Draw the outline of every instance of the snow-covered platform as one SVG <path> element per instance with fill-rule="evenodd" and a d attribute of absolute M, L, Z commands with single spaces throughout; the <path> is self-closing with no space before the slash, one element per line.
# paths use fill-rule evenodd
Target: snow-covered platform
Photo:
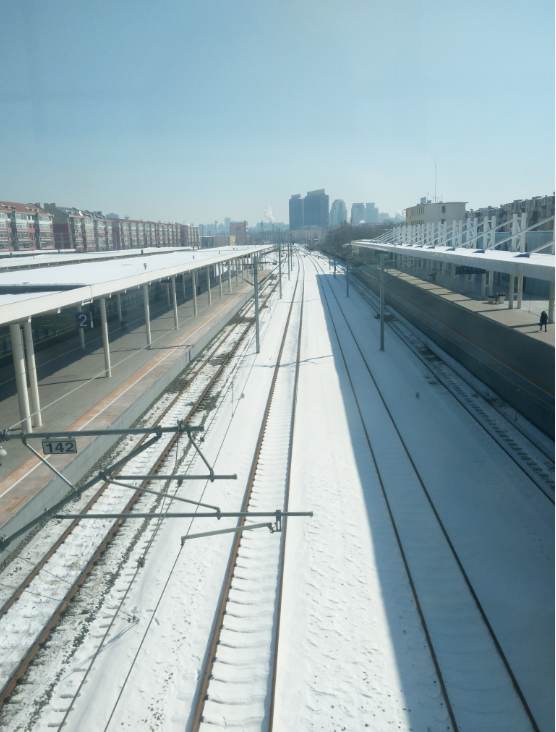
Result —
<path fill-rule="evenodd" d="M 222 328 L 252 296 L 253 288 L 248 282 L 241 282 L 231 293 L 226 290 L 220 300 L 217 284 L 213 289 L 211 305 L 206 303 L 206 293 L 199 298 L 198 315 L 194 315 L 192 300 L 184 300 L 178 308 L 180 327 L 175 331 L 172 311 L 166 308 L 150 320 L 154 346 L 148 351 L 144 346 L 144 328 L 140 325 L 123 334 L 118 322 L 112 324 L 110 335 L 113 364 L 112 379 L 98 378 L 103 356 L 101 336 L 84 353 L 77 345 L 66 342 L 38 354 L 39 385 L 43 401 L 43 429 L 106 429 L 130 425 Z M 17 440 L 5 445 L 9 454 L 3 461 L 0 476 L 0 533 L 12 532 L 53 503 L 53 498 L 66 490 L 61 480 L 57 478 Z M 102 438 L 84 438 L 78 455 L 52 456 L 52 464 L 72 481 L 78 481 L 114 442 L 114 436 Z M 5 397 L 0 403 L 3 429 L 19 421 L 18 404 L 13 382 L 13 374 L 7 369 L 4 374 Z M 268 275 L 266 271 L 260 274 L 261 281 Z"/>

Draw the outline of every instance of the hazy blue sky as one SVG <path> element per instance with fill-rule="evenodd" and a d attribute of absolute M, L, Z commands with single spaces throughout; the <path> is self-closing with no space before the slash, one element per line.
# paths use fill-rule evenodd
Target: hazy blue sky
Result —
<path fill-rule="evenodd" d="M 382 211 L 394 212 L 434 194 L 434 163 L 438 166 L 438 195 L 447 200 L 465 200 L 474 208 L 554 191 L 554 79 L 553 4 L 551 0 L 422 0 L 148 0 L 2 0 L 0 127 L 1 139 L 0 198 L 5 200 L 51 202 L 145 218 L 201 222 L 227 217 L 259 222 L 270 205 L 277 220 L 288 221 L 288 196 L 324 187 L 332 200 L 375 202 Z"/>

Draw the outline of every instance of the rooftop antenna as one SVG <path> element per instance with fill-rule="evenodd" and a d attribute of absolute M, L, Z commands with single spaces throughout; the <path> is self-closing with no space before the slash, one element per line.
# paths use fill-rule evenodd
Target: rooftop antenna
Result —
<path fill-rule="evenodd" d="M 435 159 L 435 203 L 437 203 L 437 164 Z"/>

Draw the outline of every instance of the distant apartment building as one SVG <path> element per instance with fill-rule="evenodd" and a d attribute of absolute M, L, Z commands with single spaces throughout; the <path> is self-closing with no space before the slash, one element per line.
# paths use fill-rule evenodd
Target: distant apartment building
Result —
<path fill-rule="evenodd" d="M 377 207 L 376 207 L 374 203 L 366 203 L 365 210 L 365 223 L 373 225 L 379 223 L 379 211 Z"/>
<path fill-rule="evenodd" d="M 499 231 L 510 230 L 514 213 L 520 216 L 526 214 L 527 228 L 555 215 L 555 195 L 551 196 L 538 196 L 527 199 L 517 199 L 510 203 L 504 204 L 497 207 L 486 207 L 468 211 L 466 214 L 467 218 L 471 218 L 496 217 L 496 223 Z M 554 219 L 537 227 L 534 231 L 554 230 Z"/>
<path fill-rule="evenodd" d="M 351 209 L 351 224 L 355 226 L 365 222 L 366 218 L 366 208 L 364 203 L 353 203 Z"/>
<path fill-rule="evenodd" d="M 344 222 L 347 222 L 347 210 L 346 205 L 344 201 L 340 199 L 336 199 L 332 204 L 330 211 L 329 219 L 329 223 L 331 227 L 337 226 Z"/>
<path fill-rule="evenodd" d="M 0 251 L 18 251 L 47 249 L 55 249 L 52 218 L 51 214 L 38 204 L 30 204 L 0 201 Z"/>
<path fill-rule="evenodd" d="M 181 245 L 185 247 L 198 248 L 200 247 L 200 240 L 199 231 L 198 227 L 192 224 L 182 224 L 180 227 L 180 237 Z"/>
<path fill-rule="evenodd" d="M 235 236 L 227 235 L 214 235 L 210 236 L 201 236 L 201 248 L 220 248 L 228 246 L 235 246 L 236 243 Z"/>
<path fill-rule="evenodd" d="M 455 221 L 464 220 L 466 216 L 466 202 L 460 202 L 432 203 L 422 199 L 420 204 L 406 209 L 406 225 L 412 225 L 434 223 L 444 223 L 449 224 Z"/>
<path fill-rule="evenodd" d="M 289 203 L 289 226 L 290 230 L 298 230 L 303 229 L 304 223 L 303 200 L 300 193 L 291 196 Z"/>
<path fill-rule="evenodd" d="M 247 220 L 242 222 L 230 222 L 230 235 L 234 237 L 236 244 L 240 246 L 247 245 L 249 241 L 247 230 Z"/>

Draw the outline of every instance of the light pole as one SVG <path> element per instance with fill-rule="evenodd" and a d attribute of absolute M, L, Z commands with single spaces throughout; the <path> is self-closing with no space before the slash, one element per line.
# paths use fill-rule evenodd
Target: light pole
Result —
<path fill-rule="evenodd" d="M 385 298 L 384 291 L 385 269 L 385 253 L 380 251 L 380 351 L 384 351 L 384 319 L 385 311 L 384 313 Z"/>

